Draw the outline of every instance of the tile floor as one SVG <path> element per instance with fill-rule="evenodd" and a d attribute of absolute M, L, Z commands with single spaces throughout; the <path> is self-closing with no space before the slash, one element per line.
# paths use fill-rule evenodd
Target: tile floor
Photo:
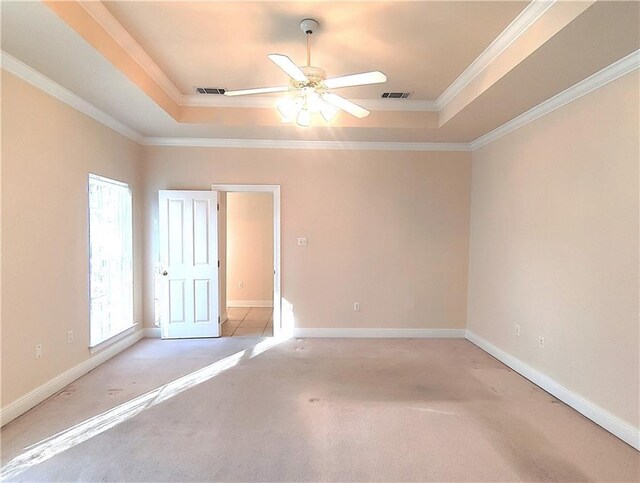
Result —
<path fill-rule="evenodd" d="M 234 307 L 227 308 L 228 320 L 222 325 L 222 337 L 269 337 L 273 336 L 273 308 L 257 307 L 248 308 Z"/>

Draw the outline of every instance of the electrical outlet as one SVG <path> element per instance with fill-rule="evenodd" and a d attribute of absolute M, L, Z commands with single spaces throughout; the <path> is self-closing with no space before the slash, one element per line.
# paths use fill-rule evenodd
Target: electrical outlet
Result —
<path fill-rule="evenodd" d="M 520 325 L 515 323 L 514 330 L 516 336 L 520 336 Z"/>
<path fill-rule="evenodd" d="M 74 339 L 74 337 L 73 330 L 69 330 L 67 333 L 67 343 L 72 343 Z"/>
<path fill-rule="evenodd" d="M 240 289 L 244 288 L 243 287 L 243 282 L 241 281 L 240 280 L 237 284 L 237 288 Z"/>
<path fill-rule="evenodd" d="M 306 247 L 307 245 L 307 239 L 306 237 L 302 237 L 297 239 L 297 245 L 302 247 Z"/>
<path fill-rule="evenodd" d="M 357 312 L 360 311 L 360 303 L 356 302 L 353 305 L 353 310 Z"/>
<path fill-rule="evenodd" d="M 35 358 L 37 359 L 41 359 L 42 357 L 42 344 L 37 344 L 35 347 Z"/>
<path fill-rule="evenodd" d="M 543 336 L 539 336 L 538 339 L 538 347 L 540 348 L 544 348 L 545 341 Z"/>

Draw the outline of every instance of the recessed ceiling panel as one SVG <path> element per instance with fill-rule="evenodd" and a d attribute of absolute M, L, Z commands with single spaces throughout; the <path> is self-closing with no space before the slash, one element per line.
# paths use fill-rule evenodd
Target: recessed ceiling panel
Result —
<path fill-rule="evenodd" d="M 302 65 L 306 64 L 306 39 L 298 24 L 302 18 L 313 17 L 321 23 L 320 31 L 312 36 L 312 64 L 325 69 L 329 77 L 380 69 L 387 74 L 389 81 L 384 85 L 351 88 L 347 91 L 350 98 L 379 98 L 383 92 L 411 92 L 411 98 L 417 100 L 435 100 L 522 10 L 528 2 L 516 1 L 366 2 L 104 2 L 108 9 L 184 94 L 194 94 L 196 86 L 217 86 L 228 89 L 240 89 L 258 86 L 286 85 L 286 78 L 267 58 L 268 53 L 283 53 Z"/>

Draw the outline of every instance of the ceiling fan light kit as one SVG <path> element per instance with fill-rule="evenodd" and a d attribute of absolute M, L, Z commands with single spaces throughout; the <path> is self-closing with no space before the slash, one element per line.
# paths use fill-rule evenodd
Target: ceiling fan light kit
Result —
<path fill-rule="evenodd" d="M 285 96 L 277 103 L 277 109 L 281 116 L 283 122 L 296 122 L 299 126 L 306 127 L 311 125 L 312 114 L 319 113 L 326 122 L 330 124 L 340 109 L 358 118 L 363 118 L 369 115 L 369 111 L 354 103 L 332 92 L 330 89 L 334 89 L 387 82 L 386 75 L 378 71 L 362 73 L 327 79 L 323 69 L 311 65 L 310 36 L 319 29 L 319 23 L 313 19 L 303 19 L 300 23 L 300 27 L 307 37 L 307 65 L 302 67 L 297 66 L 289 57 L 281 54 L 269 54 L 268 58 L 273 62 L 290 77 L 289 86 L 260 88 L 226 91 L 223 95 L 234 96 L 286 92 Z"/>

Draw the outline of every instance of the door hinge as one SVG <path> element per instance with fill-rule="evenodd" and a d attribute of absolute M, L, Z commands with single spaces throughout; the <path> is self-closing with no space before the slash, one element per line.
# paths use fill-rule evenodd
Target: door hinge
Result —
<path fill-rule="evenodd" d="M 217 264 L 218 268 L 220 268 L 220 263 L 219 259 Z"/>
<path fill-rule="evenodd" d="M 218 317 L 218 324 L 222 323 L 221 322 L 221 319 L 219 315 Z"/>
<path fill-rule="evenodd" d="M 219 211 L 220 207 L 219 203 L 217 203 L 217 211 Z"/>

